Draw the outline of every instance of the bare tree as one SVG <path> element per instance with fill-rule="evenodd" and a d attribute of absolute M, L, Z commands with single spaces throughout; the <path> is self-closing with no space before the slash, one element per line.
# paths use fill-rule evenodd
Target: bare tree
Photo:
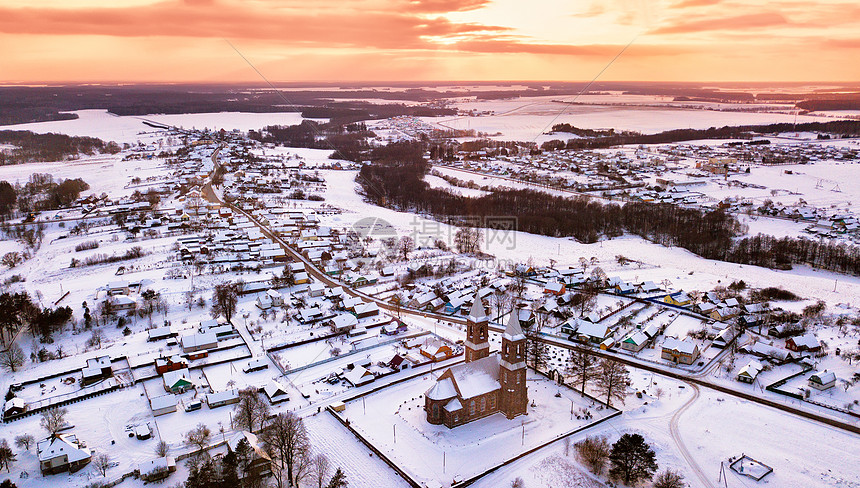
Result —
<path fill-rule="evenodd" d="M 408 256 L 415 248 L 415 244 L 413 238 L 409 236 L 404 236 L 400 238 L 397 246 L 398 252 L 402 257 L 404 261 L 408 260 Z"/>
<path fill-rule="evenodd" d="M 234 420 L 239 428 L 252 432 L 263 427 L 263 424 L 269 413 L 269 404 L 262 397 L 255 387 L 249 387 L 239 391 L 239 401 L 234 408 Z"/>
<path fill-rule="evenodd" d="M 590 436 L 574 445 L 579 459 L 595 474 L 600 475 L 604 469 L 610 453 L 610 445 L 606 437 L 602 436 L 598 436 L 592 437 Z"/>
<path fill-rule="evenodd" d="M 10 347 L 0 353 L 0 366 L 12 372 L 16 371 L 23 366 L 25 360 L 25 356 L 20 346 L 16 344 L 12 344 Z"/>
<path fill-rule="evenodd" d="M 29 451 L 30 447 L 35 443 L 35 437 L 31 434 L 27 433 L 15 437 L 15 445 L 20 448 Z"/>
<path fill-rule="evenodd" d="M 574 381 L 580 385 L 581 394 L 584 394 L 584 390 L 587 383 L 595 379 L 598 373 L 598 359 L 585 349 L 570 350 L 568 365 L 568 370 Z"/>
<path fill-rule="evenodd" d="M 317 483 L 317 488 L 322 488 L 328 478 L 328 474 L 330 470 L 330 461 L 324 454 L 318 453 L 313 458 L 311 476 Z"/>
<path fill-rule="evenodd" d="M 211 312 L 213 316 L 223 315 L 229 323 L 236 310 L 238 302 L 238 296 L 240 289 L 240 283 L 222 283 L 215 286 L 212 301 L 212 308 Z"/>
<path fill-rule="evenodd" d="M 497 290 L 490 296 L 491 300 L 491 304 L 496 312 L 496 320 L 499 320 L 502 315 L 510 308 L 511 300 L 511 296 L 505 291 Z"/>
<path fill-rule="evenodd" d="M 600 363 L 596 383 L 597 388 L 602 394 L 606 395 L 606 404 L 610 405 L 613 398 L 620 399 L 623 405 L 630 383 L 629 372 L 623 364 L 609 359 L 603 359 Z"/>
<path fill-rule="evenodd" d="M 168 443 L 161 439 L 156 445 L 155 450 L 155 454 L 159 457 L 164 457 L 168 455 L 170 448 Z"/>
<path fill-rule="evenodd" d="M 684 482 L 684 477 L 678 472 L 668 469 L 666 469 L 657 475 L 653 485 L 654 488 L 683 488 L 687 485 Z"/>
<path fill-rule="evenodd" d="M 111 461 L 109 455 L 105 453 L 100 453 L 92 456 L 92 462 L 96 469 L 101 473 L 103 477 L 106 477 L 106 472 L 111 466 Z"/>
<path fill-rule="evenodd" d="M 548 347 L 546 343 L 541 340 L 540 332 L 546 320 L 538 319 L 544 314 L 535 313 L 536 319 L 534 326 L 523 329 L 526 340 L 526 361 L 536 370 L 545 369 L 548 361 Z"/>
<path fill-rule="evenodd" d="M 293 413 L 288 411 L 277 415 L 262 433 L 262 438 L 268 452 L 278 464 L 281 470 L 287 469 L 287 480 L 278 479 L 279 487 L 283 487 L 286 480 L 286 486 L 294 486 L 297 470 L 309 456 L 310 447 L 308 435 L 302 419 Z"/>
<path fill-rule="evenodd" d="M 206 453 L 206 449 L 208 446 L 211 435 L 211 431 L 205 424 L 199 423 L 195 428 L 185 433 L 185 444 L 190 447 L 195 447 L 202 453 Z"/>
<path fill-rule="evenodd" d="M 42 412 L 41 415 L 40 426 L 48 432 L 52 436 L 57 434 L 65 424 L 65 417 L 68 412 L 67 408 L 51 408 Z"/>

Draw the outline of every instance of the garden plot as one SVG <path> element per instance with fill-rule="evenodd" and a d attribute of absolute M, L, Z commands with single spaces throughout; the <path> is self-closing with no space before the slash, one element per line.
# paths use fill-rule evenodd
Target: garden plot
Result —
<path fill-rule="evenodd" d="M 432 386 L 434 376 L 425 375 L 401 384 L 395 385 L 349 403 L 344 414 L 351 424 L 376 446 L 413 476 L 418 482 L 448 484 L 453 479 L 463 479 L 481 472 L 532 447 L 542 444 L 572 430 L 583 427 L 612 413 L 570 390 L 530 371 L 528 382 L 530 405 L 528 415 L 509 420 L 502 414 L 495 414 L 454 429 L 428 424 L 425 417 L 423 393 Z M 592 416 L 589 420 L 582 416 L 587 411 Z"/>
<path fill-rule="evenodd" d="M 418 350 L 409 351 L 398 342 L 391 342 L 352 354 L 348 354 L 324 361 L 287 375 L 288 380 L 296 387 L 305 398 L 314 403 L 342 393 L 353 386 L 341 376 L 355 367 L 370 364 L 369 371 L 384 374 L 389 374 L 393 371 L 386 367 L 379 367 L 379 363 L 388 363 L 397 353 L 404 357 L 408 354 L 418 355 Z M 408 375 L 412 366 L 410 362 L 409 367 L 394 375 Z"/>
<path fill-rule="evenodd" d="M 360 488 L 380 487 L 391 488 L 404 488 L 410 485 L 383 461 L 362 444 L 358 442 L 352 433 L 347 430 L 335 419 L 327 413 L 323 413 L 310 416 L 304 418 L 311 445 L 315 452 L 323 453 L 338 466 L 343 470 L 350 485 Z"/>
<path fill-rule="evenodd" d="M 262 356 L 255 358 L 249 358 L 244 360 L 231 362 L 205 367 L 203 370 L 212 391 L 218 392 L 234 388 L 241 389 L 248 387 L 262 388 L 272 379 L 280 375 L 278 370 L 267 356 Z M 269 366 L 263 370 L 248 372 L 244 371 L 250 361 L 256 361 L 261 360 Z"/>
<path fill-rule="evenodd" d="M 115 465 L 108 470 L 108 477 L 117 476 L 137 468 L 138 463 L 154 458 L 154 447 L 160 438 L 154 428 L 152 438 L 145 440 L 129 438 L 126 430 L 127 426 L 153 424 L 152 415 L 141 385 L 110 393 L 66 406 L 67 411 L 66 420 L 70 428 L 63 433 L 73 433 L 96 453 L 106 453 Z M 13 480 L 20 488 L 40 488 L 46 486 L 84 486 L 91 480 L 101 476 L 92 464 L 73 474 L 66 473 L 50 476 L 50 484 L 46 485 L 46 478 L 41 477 L 35 446 L 28 453 L 16 448 L 17 460 L 14 466 L 17 472 L 28 472 L 29 478 L 19 478 L 17 473 Z M 32 434 L 38 442 L 48 434 L 39 426 L 41 415 L 33 415 L 3 426 L 3 436 L 12 444 L 13 437 L 27 433 Z"/>

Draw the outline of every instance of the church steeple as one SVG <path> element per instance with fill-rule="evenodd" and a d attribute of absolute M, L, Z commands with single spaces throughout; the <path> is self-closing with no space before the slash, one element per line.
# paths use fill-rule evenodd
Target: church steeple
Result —
<path fill-rule="evenodd" d="M 526 413 L 527 404 L 526 371 L 525 355 L 526 351 L 526 339 L 518 320 L 518 312 L 515 308 L 512 312 L 502 337 L 502 346 L 500 362 L 500 407 L 509 419 Z"/>
<path fill-rule="evenodd" d="M 477 291 L 467 321 L 467 335 L 465 343 L 465 361 L 469 362 L 489 356 L 488 327 L 488 318 L 479 294 Z"/>

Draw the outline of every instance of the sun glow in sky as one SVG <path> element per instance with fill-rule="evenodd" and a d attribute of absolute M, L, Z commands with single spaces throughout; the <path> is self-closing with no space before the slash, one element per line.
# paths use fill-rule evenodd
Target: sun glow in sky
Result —
<path fill-rule="evenodd" d="M 602 75 L 601 80 L 712 81 L 860 81 L 860 5 L 854 0 L 803 2 L 791 0 L 166 0 L 0 0 L 0 82 L 260 82 L 259 77 L 225 41 L 232 44 L 272 81 L 590 80 L 632 40 L 631 46 Z"/>

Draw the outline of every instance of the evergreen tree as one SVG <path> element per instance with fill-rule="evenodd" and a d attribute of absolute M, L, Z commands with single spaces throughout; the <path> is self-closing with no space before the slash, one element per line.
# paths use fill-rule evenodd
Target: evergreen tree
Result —
<path fill-rule="evenodd" d="M 11 464 L 16 461 L 16 454 L 12 450 L 8 444 L 7 439 L 2 439 L 0 442 L 0 470 L 4 467 L 9 471 L 11 471 Z"/>
<path fill-rule="evenodd" d="M 611 477 L 622 481 L 627 485 L 634 484 L 643 479 L 651 479 L 658 466 L 655 459 L 656 455 L 640 434 L 624 434 L 613 445 L 609 457 L 611 467 L 609 472 Z"/>
<path fill-rule="evenodd" d="M 348 486 L 348 482 L 342 470 L 338 467 L 336 471 L 326 487 L 327 488 L 343 488 Z"/>

